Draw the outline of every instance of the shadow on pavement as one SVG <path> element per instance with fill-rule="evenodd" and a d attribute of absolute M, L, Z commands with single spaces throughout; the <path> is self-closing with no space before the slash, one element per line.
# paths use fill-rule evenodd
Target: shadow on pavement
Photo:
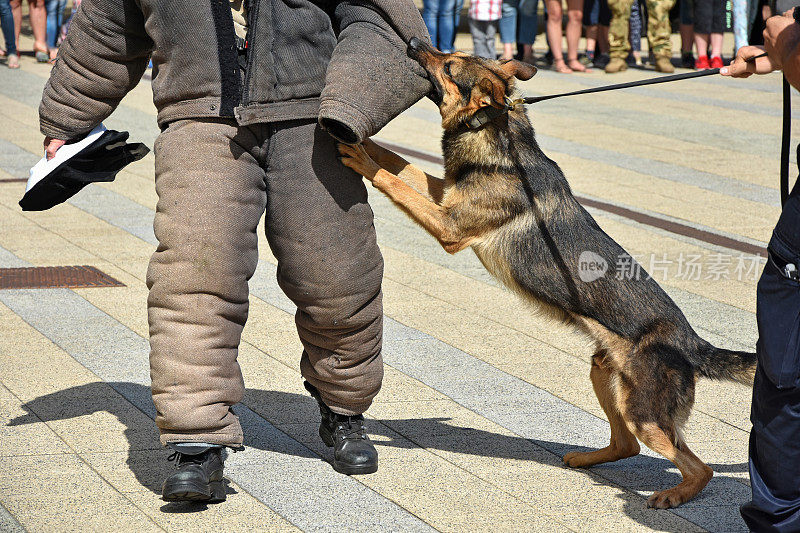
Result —
<path fill-rule="evenodd" d="M 164 478 L 172 467 L 167 461 L 169 450 L 160 446 L 152 419 L 153 413 L 149 387 L 127 382 L 114 383 L 96 382 L 44 395 L 22 405 L 27 414 L 11 420 L 9 426 L 69 419 L 104 411 L 114 415 L 125 428 L 124 433 L 129 445 L 127 465 L 142 486 L 158 494 Z M 531 461 L 558 468 L 566 468 L 561 461 L 562 454 L 568 451 L 583 451 L 588 449 L 566 443 L 545 441 L 451 425 L 448 418 L 372 420 L 369 429 L 380 452 L 380 447 L 423 448 L 476 456 Z M 648 527 L 656 527 L 651 517 L 657 516 L 646 511 L 643 498 L 629 490 L 648 491 L 663 490 L 680 482 L 680 477 L 672 464 L 664 459 L 641 456 L 582 470 L 595 484 L 620 485 L 629 488 L 616 496 L 625 500 L 624 510 L 631 518 Z M 248 389 L 245 396 L 249 407 L 269 421 L 271 413 L 279 413 L 284 423 L 288 415 L 295 414 L 298 421 L 318 420 L 316 402 L 310 397 L 290 393 Z M 699 504 L 702 508 L 730 505 L 708 488 L 688 505 Z M 175 513 L 196 512 L 206 509 L 206 505 L 169 503 L 162 506 L 161 511 Z M 747 464 L 709 464 L 717 472 L 747 472 Z M 246 437 L 245 445 L 266 451 L 278 451 L 269 443 Z M 116 392 L 110 393 L 109 386 L 122 394 L 135 405 L 148 406 L 146 414 L 120 399 Z M 579 485 L 556 489 L 580 491 Z M 303 458 L 313 453 L 303 447 Z M 716 476 L 732 483 L 739 483 L 724 476 Z M 102 439 L 102 429 L 98 428 L 98 440 Z M 229 486 L 229 495 L 236 492 Z"/>

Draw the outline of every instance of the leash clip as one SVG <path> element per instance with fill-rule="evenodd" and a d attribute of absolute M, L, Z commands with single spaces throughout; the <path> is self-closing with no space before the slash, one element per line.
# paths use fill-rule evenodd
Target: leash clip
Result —
<path fill-rule="evenodd" d="M 516 106 L 520 104 L 524 104 L 525 102 L 524 98 L 511 99 L 507 94 L 504 98 L 504 102 L 507 109 L 512 109 L 516 107 Z"/>

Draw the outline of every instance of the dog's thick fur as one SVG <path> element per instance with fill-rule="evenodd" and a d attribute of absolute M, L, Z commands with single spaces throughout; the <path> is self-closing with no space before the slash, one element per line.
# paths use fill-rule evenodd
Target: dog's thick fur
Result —
<path fill-rule="evenodd" d="M 733 380 L 752 385 L 756 355 L 716 348 L 697 335 L 680 310 L 656 282 L 647 276 L 616 276 L 614 271 L 620 260 L 636 262 L 600 228 L 587 211 L 576 201 L 560 168 L 541 151 L 523 107 L 518 106 L 478 129 L 469 129 L 464 123 L 484 106 L 501 107 L 513 89 L 512 78 L 529 79 L 536 69 L 523 63 L 481 60 L 460 53 L 444 54 L 413 42 L 409 53 L 427 69 L 438 94 L 434 96 L 442 114 L 445 179 L 429 176 L 397 155 L 369 141 L 357 146 L 339 145 L 343 162 L 367 178 L 435 237 L 450 254 L 471 246 L 488 270 L 511 289 L 558 319 L 575 325 L 597 341 L 589 377 L 611 425 L 611 445 L 598 451 L 568 453 L 563 460 L 572 467 L 586 467 L 639 454 L 639 440 L 674 463 L 684 478 L 678 486 L 653 494 L 647 505 L 662 508 L 674 507 L 694 497 L 710 480 L 714 472 L 689 450 L 680 433 L 693 405 L 696 377 Z M 585 283 L 579 276 L 579 257 L 584 250 L 595 253 L 611 266 L 601 278 Z"/>

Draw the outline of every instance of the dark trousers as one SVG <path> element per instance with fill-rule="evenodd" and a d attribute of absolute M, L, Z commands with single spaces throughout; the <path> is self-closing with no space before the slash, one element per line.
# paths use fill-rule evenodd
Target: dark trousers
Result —
<path fill-rule="evenodd" d="M 725 31 L 725 17 L 726 13 L 725 6 L 725 0 L 694 0 L 694 31 L 699 34 L 722 33 Z"/>
<path fill-rule="evenodd" d="M 759 281 L 757 292 L 757 314 L 759 337 L 757 346 L 758 364 L 754 385 L 751 417 L 753 428 L 750 436 L 749 465 L 753 500 L 741 507 L 741 514 L 751 531 L 800 532 L 800 338 L 800 282 L 786 277 L 783 273 L 785 263 L 800 265 L 800 181 L 798 181 L 785 205 L 769 245 L 769 260 Z"/>

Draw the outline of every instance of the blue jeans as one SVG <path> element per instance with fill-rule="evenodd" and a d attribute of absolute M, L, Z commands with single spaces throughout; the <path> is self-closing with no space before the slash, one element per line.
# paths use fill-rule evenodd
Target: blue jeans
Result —
<path fill-rule="evenodd" d="M 454 51 L 454 43 L 456 31 L 459 23 L 461 10 L 463 6 L 464 0 L 423 0 L 423 11 L 422 16 L 431 37 L 432 44 L 442 52 L 450 53 Z"/>
<path fill-rule="evenodd" d="M 0 24 L 5 42 L 6 50 L 7 54 L 17 54 L 17 51 L 15 41 L 15 29 L 9 0 L 0 0 Z"/>
<path fill-rule="evenodd" d="M 538 4 L 538 0 L 504 0 L 502 4 L 502 16 L 499 25 L 501 40 L 504 43 L 514 43 L 533 44 L 537 33 L 538 19 L 537 10 Z"/>
<path fill-rule="evenodd" d="M 47 35 L 46 40 L 48 47 L 55 48 L 58 41 L 58 35 L 62 26 L 64 23 L 64 13 L 66 5 L 66 0 L 46 0 L 45 5 L 47 14 L 46 35 Z"/>

